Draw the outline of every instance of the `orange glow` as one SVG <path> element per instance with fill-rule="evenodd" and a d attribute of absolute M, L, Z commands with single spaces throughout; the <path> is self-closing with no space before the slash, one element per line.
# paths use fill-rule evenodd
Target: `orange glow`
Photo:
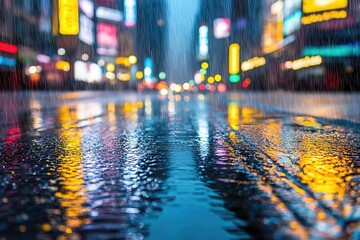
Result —
<path fill-rule="evenodd" d="M 125 67 L 129 67 L 131 66 L 131 62 L 130 62 L 129 58 L 125 57 L 117 57 L 116 60 L 116 64 L 120 65 L 124 65 Z"/>
<path fill-rule="evenodd" d="M 60 60 L 58 61 L 57 61 L 55 65 L 56 69 L 64 71 L 70 71 L 70 63 L 66 61 Z"/>

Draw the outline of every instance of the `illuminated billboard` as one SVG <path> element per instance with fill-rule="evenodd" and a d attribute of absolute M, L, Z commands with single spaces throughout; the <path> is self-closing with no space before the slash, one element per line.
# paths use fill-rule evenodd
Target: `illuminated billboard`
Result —
<path fill-rule="evenodd" d="M 74 64 L 74 74 L 75 80 L 80 81 L 88 82 L 89 83 L 96 82 L 100 82 L 102 78 L 102 73 L 101 69 L 97 64 L 93 63 L 86 62 L 80 61 L 76 61 Z"/>
<path fill-rule="evenodd" d="M 121 12 L 118 10 L 112 8 L 102 7 L 98 7 L 96 11 L 96 17 L 100 19 L 110 20 L 111 21 L 120 22 L 123 20 L 123 16 Z"/>
<path fill-rule="evenodd" d="M 89 18 L 82 14 L 80 14 L 80 26 L 79 39 L 89 45 L 93 45 L 94 43 L 94 25 L 93 21 L 89 19 Z"/>
<path fill-rule="evenodd" d="M 303 0 L 303 11 L 304 13 L 308 13 L 321 12 L 330 10 L 341 9 L 346 8 L 348 5 L 348 0 Z"/>
<path fill-rule="evenodd" d="M 81 10 L 87 17 L 92 18 L 93 18 L 94 14 L 94 3 L 92 1 L 88 0 L 79 0 L 79 6 Z"/>
<path fill-rule="evenodd" d="M 199 46 L 198 59 L 200 60 L 204 60 L 208 58 L 209 47 L 208 42 L 208 26 L 204 25 L 199 28 Z"/>
<path fill-rule="evenodd" d="M 152 58 L 147 57 L 146 59 L 145 57 L 144 64 L 144 79 L 147 81 L 151 81 L 149 80 L 153 81 L 154 79 L 154 63 L 152 59 Z"/>
<path fill-rule="evenodd" d="M 231 22 L 229 18 L 218 18 L 213 21 L 214 32 L 214 37 L 218 39 L 225 38 L 229 37 L 230 35 Z"/>
<path fill-rule="evenodd" d="M 104 55 L 116 55 L 117 53 L 118 42 L 117 35 L 117 28 L 115 25 L 107 23 L 101 22 L 97 24 L 97 37 L 98 53 Z"/>
<path fill-rule="evenodd" d="M 58 6 L 59 26 L 59 30 L 60 34 L 65 35 L 77 35 L 79 32 L 79 9 L 78 0 L 58 0 Z"/>
<path fill-rule="evenodd" d="M 127 28 L 131 28 L 136 26 L 137 17 L 137 13 L 136 0 L 124 0 L 124 23 Z"/>
<path fill-rule="evenodd" d="M 283 32 L 284 36 L 288 36 L 294 33 L 299 30 L 301 26 L 301 22 L 302 14 L 300 10 L 297 11 L 288 17 L 284 19 L 283 26 Z"/>

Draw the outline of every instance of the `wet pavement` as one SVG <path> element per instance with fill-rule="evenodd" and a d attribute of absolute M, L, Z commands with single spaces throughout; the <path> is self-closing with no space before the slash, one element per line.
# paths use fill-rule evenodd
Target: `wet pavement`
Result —
<path fill-rule="evenodd" d="M 241 94 L 185 94 L 166 97 L 150 94 L 105 92 L 39 93 L 0 94 L 0 239 L 249 239 L 253 238 L 272 239 L 315 239 L 360 238 L 360 137 L 358 95 L 327 95 L 275 93 L 245 95 Z"/>

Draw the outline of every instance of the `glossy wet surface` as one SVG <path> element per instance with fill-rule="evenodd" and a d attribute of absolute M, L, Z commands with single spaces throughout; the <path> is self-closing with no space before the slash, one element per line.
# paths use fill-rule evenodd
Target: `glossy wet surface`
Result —
<path fill-rule="evenodd" d="M 0 131 L 1 135 L 0 176 L 0 239 L 241 239 L 258 238 L 275 239 L 359 237 L 360 209 L 360 137 L 358 125 L 340 123 L 303 115 L 280 113 L 224 95 L 179 95 L 168 98 L 147 94 L 119 94 L 112 92 L 98 93 L 42 93 L 11 95 L 1 94 Z"/>

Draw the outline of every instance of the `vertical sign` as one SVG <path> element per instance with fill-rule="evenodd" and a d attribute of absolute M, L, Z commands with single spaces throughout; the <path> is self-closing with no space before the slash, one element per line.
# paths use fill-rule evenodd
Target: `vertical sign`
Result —
<path fill-rule="evenodd" d="M 127 28 L 130 28 L 135 27 L 137 19 L 136 6 L 136 0 L 124 0 L 124 23 Z"/>
<path fill-rule="evenodd" d="M 208 43 L 208 26 L 204 25 L 199 28 L 199 54 L 198 59 L 201 60 L 206 60 L 208 57 L 209 46 Z"/>
<path fill-rule="evenodd" d="M 229 76 L 230 74 L 229 81 L 232 83 L 236 83 L 240 81 L 240 74 L 239 76 L 240 68 L 240 48 L 239 44 L 235 43 L 234 43 L 229 46 Z"/>
<path fill-rule="evenodd" d="M 79 9 L 78 0 L 58 0 L 59 18 L 59 30 L 60 34 L 65 35 L 77 35 L 79 32 Z"/>

